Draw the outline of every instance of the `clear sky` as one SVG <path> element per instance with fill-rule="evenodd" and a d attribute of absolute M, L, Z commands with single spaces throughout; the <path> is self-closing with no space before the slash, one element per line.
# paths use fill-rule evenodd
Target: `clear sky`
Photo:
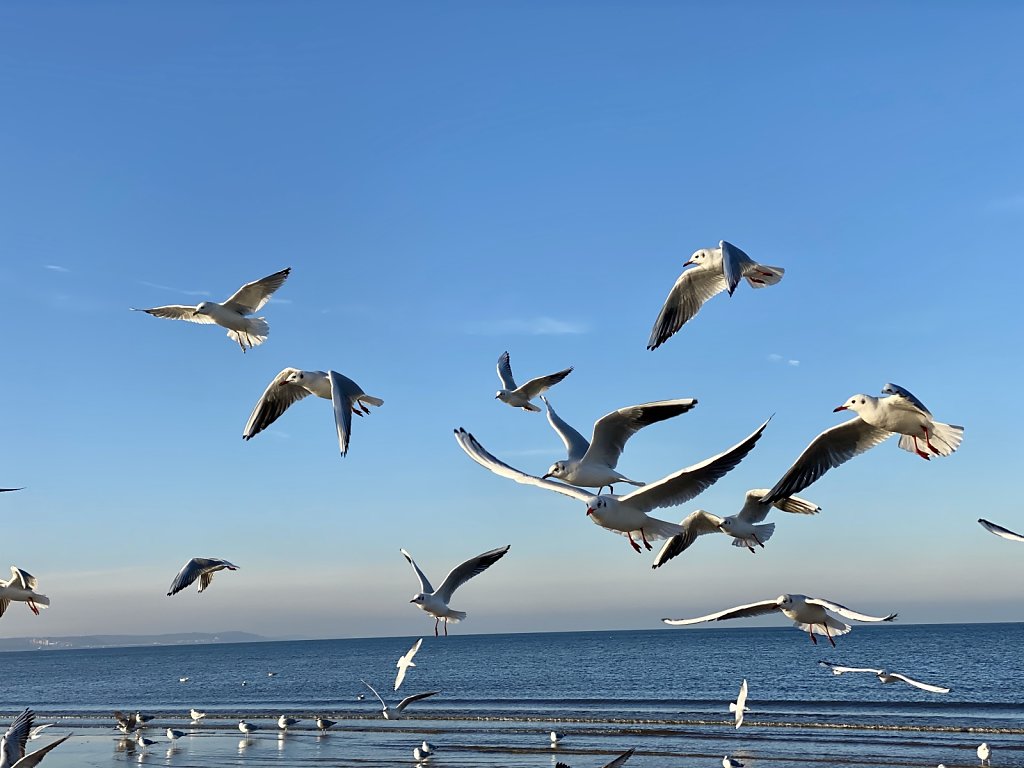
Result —
<path fill-rule="evenodd" d="M 460 591 L 452 605 L 470 614 L 456 632 L 637 628 L 793 591 L 828 597 L 869 613 L 898 611 L 905 622 L 1023 620 L 1021 547 L 985 534 L 977 517 L 1024 529 L 1016 412 L 1021 380 L 1018 264 L 1024 225 L 1022 8 L 1017 3 L 793 3 L 547 2 L 493 3 L 23 2 L 0 6 L 0 288 L 4 291 L 0 485 L 27 487 L 3 498 L 2 558 L 36 574 L 54 605 L 39 619 L 17 604 L 0 620 L 0 635 L 230 630 L 326 637 L 428 633 L 432 622 L 408 602 L 417 585 L 398 548 L 406 547 L 437 584 L 455 562 L 507 543 L 511 554 Z M 841 420 L 833 407 L 892 380 L 910 389 L 942 420 L 967 426 L 963 447 L 953 457 L 925 463 L 888 442 L 827 475 L 803 494 L 825 508 L 817 519 L 775 514 L 776 536 L 756 557 L 712 535 L 657 572 L 621 538 L 590 523 L 581 504 L 488 474 L 459 451 L 451 429 L 466 426 L 496 455 L 537 474 L 564 453 L 544 418 L 496 403 L 495 359 L 507 348 L 520 378 L 576 366 L 550 396 L 561 415 L 587 435 L 594 420 L 614 408 L 660 398 L 698 397 L 694 412 L 644 430 L 629 443 L 619 469 L 648 482 L 724 449 L 776 414 L 754 454 L 701 498 L 660 515 L 676 521 L 699 506 L 722 515 L 737 511 L 746 488 L 771 486 L 815 434 Z M 719 297 L 653 354 L 644 345 L 663 299 L 691 252 L 725 238 L 787 273 L 780 286 Z M 248 444 L 239 438 L 253 403 L 284 366 L 341 370 L 386 404 L 355 424 L 349 457 L 340 459 L 328 403 L 308 398 Z M 269 342 L 245 355 L 217 328 L 155 319 L 127 308 L 225 298 L 241 285 L 290 265 L 294 272 L 263 314 L 272 325 Z M 192 555 L 223 556 L 243 566 L 203 595 L 164 596 L 177 568 Z"/>

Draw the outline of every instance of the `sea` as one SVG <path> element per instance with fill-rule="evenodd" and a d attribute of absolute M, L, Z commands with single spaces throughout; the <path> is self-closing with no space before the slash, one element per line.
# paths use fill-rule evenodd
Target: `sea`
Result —
<path fill-rule="evenodd" d="M 484 635 L 427 636 L 398 694 L 393 691 L 396 661 L 418 637 L 408 637 L 13 652 L 1 654 L 0 723 L 29 705 L 43 722 L 58 720 L 30 749 L 71 731 L 74 736 L 44 758 L 49 768 L 122 765 L 199 766 L 412 766 L 414 747 L 426 739 L 437 748 L 427 766 L 547 768 L 560 761 L 574 768 L 600 767 L 627 749 L 636 749 L 628 764 L 636 768 L 718 766 L 727 754 L 749 766 L 977 766 L 976 746 L 985 741 L 992 747 L 992 766 L 1024 766 L 1024 623 L 857 626 L 833 648 L 822 637 L 816 646 L 796 628 L 669 628 L 656 630 Z M 889 670 L 953 689 L 947 694 L 930 693 L 899 683 L 884 685 L 872 674 L 835 675 L 819 661 Z M 155 716 L 145 733 L 157 743 L 145 748 L 120 737 L 111 714 L 117 709 Z M 410 704 L 400 721 L 384 721 L 379 703 L 362 681 L 370 682 L 391 705 L 410 694 L 438 690 L 438 695 Z M 746 721 L 738 730 L 728 709 L 745 678 L 749 687 Z M 319 735 L 313 721 L 318 714 L 339 721 L 330 732 Z M 302 720 L 285 734 L 275 724 L 281 713 Z M 248 739 L 236 727 L 242 717 L 259 726 Z M 172 745 L 163 735 L 168 726 L 188 732 Z M 192 725 L 188 712 L 194 706 L 208 716 Z M 556 748 L 549 742 L 552 729 L 564 735 Z"/>

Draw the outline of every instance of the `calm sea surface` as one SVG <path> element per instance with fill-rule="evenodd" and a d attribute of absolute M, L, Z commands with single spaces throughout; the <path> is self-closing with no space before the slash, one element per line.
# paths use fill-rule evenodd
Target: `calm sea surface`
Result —
<path fill-rule="evenodd" d="M 3 722 L 28 705 L 45 718 L 62 717 L 57 736 L 71 729 L 77 736 L 46 757 L 45 766 L 103 766 L 128 762 L 172 766 L 294 765 L 355 766 L 413 765 L 412 750 L 424 737 L 440 747 L 431 766 L 550 766 L 554 760 L 546 732 L 554 728 L 567 734 L 556 755 L 575 768 L 600 765 L 626 748 L 638 748 L 630 767 L 719 765 L 727 752 L 751 766 L 832 765 L 978 765 L 974 748 L 984 740 L 993 746 L 995 766 L 1024 766 L 1024 624 L 949 625 L 857 627 L 833 649 L 823 640 L 816 646 L 794 628 L 641 631 L 427 637 L 399 695 L 392 692 L 396 660 L 416 638 L 398 638 L 0 653 L 3 684 L 0 705 Z M 902 684 L 882 685 L 873 675 L 834 675 L 816 662 L 824 659 L 850 666 L 882 667 L 954 689 L 947 695 L 931 694 Z M 110 714 L 114 709 L 135 710 L 158 716 L 147 735 L 162 742 L 144 751 L 119 742 Z M 435 688 L 443 693 L 408 707 L 406 719 L 389 723 L 380 718 L 378 702 L 358 682 L 366 678 L 389 700 Z M 748 680 L 750 714 L 741 730 L 734 729 L 728 709 L 744 677 Z M 332 733 L 318 737 L 311 719 L 320 713 L 340 721 Z M 283 713 L 305 720 L 280 739 L 274 720 Z M 193 732 L 170 748 L 161 734 L 168 725 Z M 242 716 L 260 725 L 260 732 L 246 741 L 235 728 Z M 194 728 L 186 715 L 192 706 L 208 712 L 208 719 Z"/>

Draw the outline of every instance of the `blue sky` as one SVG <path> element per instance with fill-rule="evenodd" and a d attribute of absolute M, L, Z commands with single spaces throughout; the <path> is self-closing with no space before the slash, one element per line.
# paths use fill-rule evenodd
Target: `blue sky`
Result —
<path fill-rule="evenodd" d="M 28 487 L 5 497 L 4 556 L 36 574 L 54 606 L 40 618 L 12 609 L 0 624 L 4 635 L 240 629 L 271 635 L 346 636 L 429 632 L 429 619 L 408 603 L 417 586 L 398 549 L 406 547 L 436 581 L 461 559 L 509 543 L 510 556 L 461 591 L 454 606 L 470 613 L 460 632 L 644 627 L 790 591 L 826 596 L 870 613 L 898 611 L 905 622 L 1024 620 L 1018 550 L 976 526 L 979 515 L 1023 529 L 1014 407 L 1021 375 L 1015 263 L 1024 230 L 1020 27 L 1024 11 L 1012 3 L 962 4 L 546 3 L 13 3 L 0 7 L 0 259 L 6 366 L 0 484 Z M 644 431 L 631 441 L 619 469 L 649 482 L 725 448 L 776 414 L 754 454 L 701 498 L 662 515 L 676 521 L 697 507 L 731 515 L 748 487 L 771 486 L 814 435 L 841 420 L 832 407 L 892 380 L 914 391 L 940 419 L 967 426 L 958 454 L 926 464 L 888 443 L 832 472 L 803 494 L 825 508 L 815 520 L 776 514 L 776 537 L 756 557 L 710 536 L 657 573 L 619 537 L 592 525 L 573 501 L 491 476 L 460 453 L 450 430 L 463 425 L 509 462 L 538 474 L 563 453 L 544 418 L 495 403 L 495 359 L 507 348 L 520 378 L 576 366 L 550 399 L 580 432 L 613 408 L 660 398 L 698 397 L 694 412 Z M 661 303 L 691 251 L 725 238 L 787 273 L 779 287 L 717 298 L 656 353 L 644 348 Z M 328 403 L 305 400 L 249 444 L 238 438 L 266 383 L 285 366 L 343 371 L 386 404 L 355 424 L 350 456 L 338 458 Z M 240 285 L 290 265 L 294 273 L 263 313 L 272 327 L 268 343 L 244 356 L 219 330 L 129 313 L 128 307 L 225 298 Z M 163 596 L 177 568 L 191 555 L 225 556 L 243 567 L 203 595 Z"/>

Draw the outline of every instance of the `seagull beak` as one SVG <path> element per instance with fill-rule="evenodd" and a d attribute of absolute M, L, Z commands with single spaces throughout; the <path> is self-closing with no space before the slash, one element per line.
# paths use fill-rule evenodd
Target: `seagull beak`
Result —
<path fill-rule="evenodd" d="M 547 479 L 552 476 L 549 472 L 548 474 L 544 474 L 541 479 Z"/>
<path fill-rule="evenodd" d="M 595 510 L 593 508 L 589 507 L 588 508 L 586 514 L 588 516 L 592 515 L 593 514 Z"/>
<path fill-rule="evenodd" d="M 691 259 L 689 259 L 682 265 L 683 267 L 691 265 L 695 264 L 693 263 L 695 262 Z"/>
<path fill-rule="evenodd" d="M 835 408 L 833 412 L 838 412 L 843 411 L 849 409 L 845 406 L 840 406 Z"/>
<path fill-rule="evenodd" d="M 412 599 L 408 602 L 413 603 L 417 602 L 414 600 L 416 599 Z"/>

